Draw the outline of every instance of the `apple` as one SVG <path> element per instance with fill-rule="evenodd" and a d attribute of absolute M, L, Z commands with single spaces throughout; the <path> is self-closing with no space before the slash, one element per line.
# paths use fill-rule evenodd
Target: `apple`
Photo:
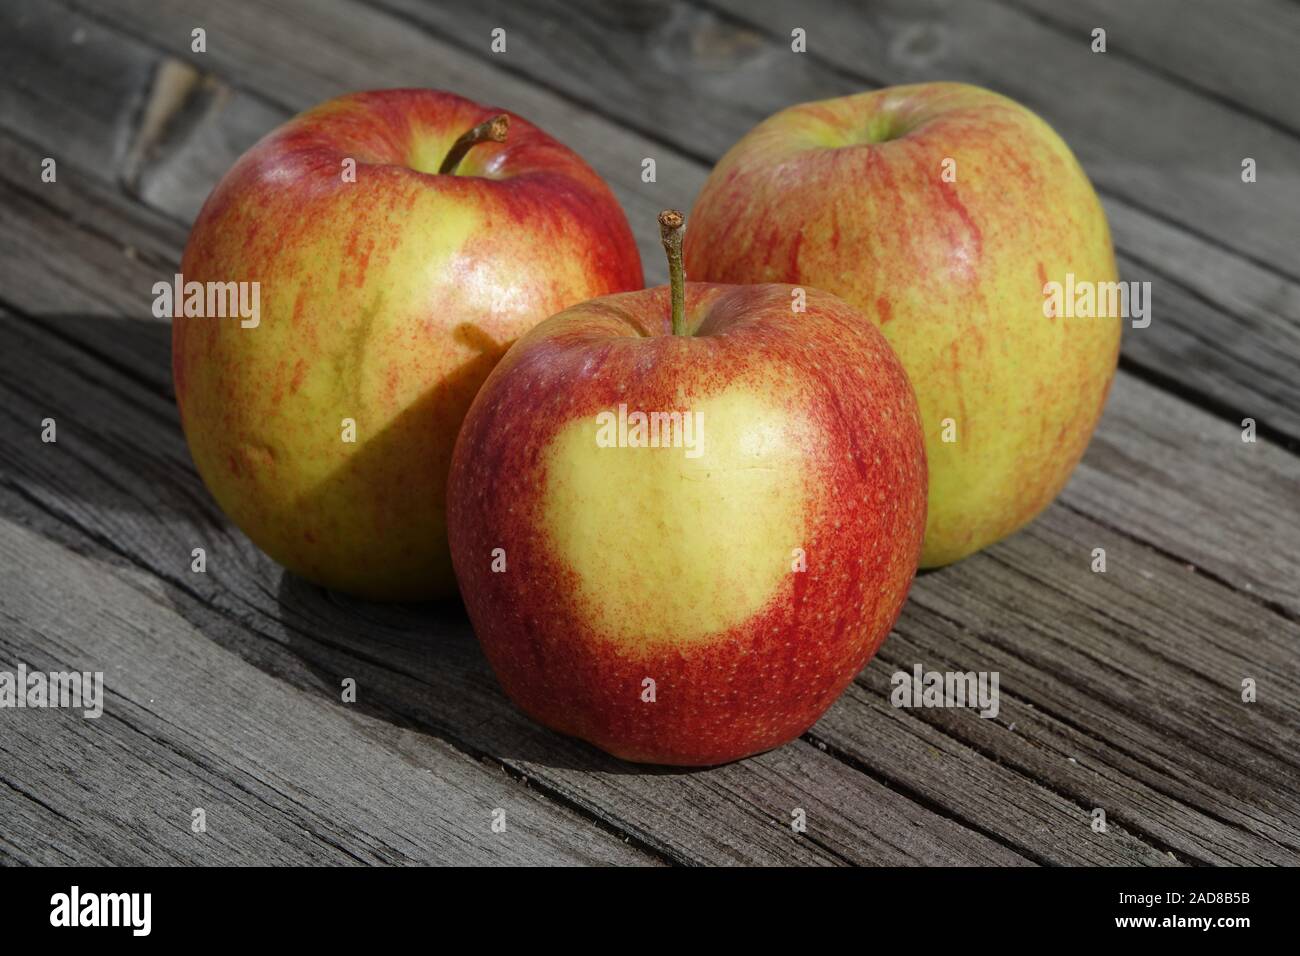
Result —
<path fill-rule="evenodd" d="M 882 336 L 857 312 L 829 293 L 780 285 L 733 286 L 683 282 L 680 246 L 681 214 L 668 210 L 659 217 L 670 262 L 671 286 L 598 298 L 562 311 L 523 336 L 502 359 L 472 403 L 456 446 L 449 480 L 448 529 L 458 582 L 479 641 L 505 692 L 536 721 L 632 762 L 711 766 L 775 747 L 811 726 L 879 647 L 899 613 L 915 572 L 924 527 L 926 470 L 918 408 L 904 371 Z"/>
<path fill-rule="evenodd" d="M 293 572 L 324 586 L 375 600 L 417 600 L 452 594 L 455 586 L 445 534 L 445 482 L 456 434 L 472 398 L 498 358 L 525 330 L 570 304 L 644 285 L 639 255 L 625 217 L 609 188 L 578 155 L 526 121 L 445 92 L 389 89 L 330 100 L 288 121 L 247 151 L 216 186 L 193 225 L 181 266 L 186 288 L 246 282 L 261 313 L 252 321 L 192 315 L 177 303 L 173 339 L 174 381 L 181 419 L 196 467 L 221 508 L 257 545 Z"/>
<path fill-rule="evenodd" d="M 1010 534 L 1041 512 L 1063 487 L 1084 451 L 1101 412 L 1118 359 L 1119 319 L 1045 315 L 1050 283 L 1112 284 L 1117 277 L 1108 225 L 1092 185 L 1064 142 L 1035 114 L 1005 97 L 967 84 L 938 83 L 892 88 L 789 108 L 765 120 L 732 147 L 713 170 L 697 199 L 685 247 L 686 266 L 693 279 L 729 283 L 785 282 L 824 289 L 843 298 L 880 327 L 910 375 L 925 425 L 930 494 L 923 567 L 951 563 Z"/>

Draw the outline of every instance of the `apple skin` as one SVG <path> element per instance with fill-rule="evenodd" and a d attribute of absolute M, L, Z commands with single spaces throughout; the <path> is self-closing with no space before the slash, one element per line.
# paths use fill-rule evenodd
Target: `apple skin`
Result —
<path fill-rule="evenodd" d="M 900 87 L 792 107 L 765 120 L 738 142 L 715 167 L 697 199 L 685 241 L 686 270 L 692 279 L 728 283 L 785 282 L 821 288 L 841 296 L 879 326 L 898 354 L 917 393 L 926 432 L 930 493 L 923 567 L 939 566 L 958 560 L 1014 532 L 1039 514 L 1063 488 L 1085 449 L 1101 412 L 1117 363 L 1121 329 L 1119 319 L 1044 317 L 1044 283 L 1075 279 L 1109 283 L 1117 278 L 1109 229 L 1101 205 L 1083 170 L 1062 140 L 1036 115 L 1005 97 L 965 84 L 939 83 Z M 945 182 L 941 175 L 945 159 L 955 159 L 956 182 Z M 944 419 L 955 422 L 957 441 L 944 442 Z"/>
<path fill-rule="evenodd" d="M 288 569 L 320 585 L 374 600 L 420 600 L 455 592 L 445 532 L 445 480 L 459 424 L 481 382 L 511 343 L 530 327 L 572 303 L 644 285 L 639 255 L 623 212 L 607 186 L 577 154 L 512 113 L 507 142 L 475 145 L 452 175 L 435 173 L 455 139 L 499 112 L 451 94 L 426 90 L 390 90 L 343 96 L 296 116 L 248 150 L 216 186 L 193 225 L 181 267 L 186 281 L 260 281 L 261 325 L 243 329 L 237 320 L 176 317 L 173 338 L 173 372 L 181 419 L 196 467 L 220 506 L 255 543 Z M 356 421 L 356 443 L 342 441 L 344 418 Z M 356 160 L 355 182 L 343 181 L 347 158 Z"/>
<path fill-rule="evenodd" d="M 448 497 L 448 531 L 461 593 L 485 654 L 507 694 L 538 722 L 630 761 L 684 766 L 715 765 L 778 746 L 810 727 L 872 656 L 895 622 L 914 576 L 924 527 L 926 469 L 918 409 L 905 373 L 881 335 L 855 311 L 828 293 L 808 289 L 806 313 L 793 315 L 791 287 L 686 284 L 687 335 L 672 336 L 668 287 L 595 299 L 547 320 L 516 343 L 489 377 L 466 417 L 453 458 Z M 596 416 L 623 403 L 632 411 L 700 411 L 705 428 L 702 455 L 689 459 L 682 448 L 598 447 Z M 655 680 L 655 702 L 643 702 L 644 679 Z M 806 570 L 795 572 L 795 547 L 806 552 Z"/>

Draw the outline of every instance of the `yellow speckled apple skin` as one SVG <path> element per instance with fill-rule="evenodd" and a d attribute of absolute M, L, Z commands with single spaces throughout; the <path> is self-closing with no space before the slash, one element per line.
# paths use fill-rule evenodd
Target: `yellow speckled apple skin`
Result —
<path fill-rule="evenodd" d="M 476 398 L 457 443 L 449 484 L 448 526 L 456 572 L 475 631 L 504 689 L 521 708 L 549 727 L 580 737 L 628 760 L 677 765 L 720 764 L 785 743 L 814 723 L 885 639 L 902 606 L 919 557 L 926 496 L 924 448 L 915 398 L 895 354 L 865 319 L 827 292 L 809 292 L 806 313 L 795 314 L 790 287 L 686 284 L 686 335 L 671 335 L 667 288 L 605 297 L 570 308 L 528 333 L 503 359 Z M 600 416 L 625 404 L 630 411 L 698 414 L 704 435 L 696 457 L 677 447 L 611 447 L 600 442 Z"/>
<path fill-rule="evenodd" d="M 710 282 L 786 282 L 825 289 L 842 297 L 878 325 L 901 359 L 919 398 L 930 471 L 928 520 L 922 566 L 954 562 L 1016 531 L 1046 507 L 1064 486 L 1090 440 L 1117 364 L 1121 327 L 1119 318 L 1045 317 L 1044 286 L 1050 281 L 1113 282 L 1117 277 L 1109 229 L 1096 193 L 1066 144 L 1036 115 L 1005 97 L 968 85 L 941 83 L 895 88 L 793 107 L 769 118 L 740 140 L 719 162 L 696 201 L 684 242 L 688 276 Z"/>
<path fill-rule="evenodd" d="M 569 304 L 642 285 L 641 263 L 629 227 L 611 191 L 575 153 L 514 115 L 507 142 L 476 145 L 453 176 L 434 174 L 456 137 L 498 112 L 450 94 L 421 90 L 389 90 L 334 99 L 295 118 L 252 147 L 217 185 L 193 227 L 181 266 L 186 281 L 259 281 L 261 314 L 257 328 L 242 328 L 238 320 L 176 316 L 173 328 L 173 376 L 185 433 L 198 471 L 223 509 L 254 542 L 287 568 L 317 583 L 369 599 L 414 600 L 449 595 L 455 587 L 445 533 L 445 481 L 457 430 L 479 386 L 512 342 L 533 325 Z M 355 421 L 355 442 L 345 442 L 344 419 Z M 356 161 L 355 182 L 345 176 L 348 159 Z"/>

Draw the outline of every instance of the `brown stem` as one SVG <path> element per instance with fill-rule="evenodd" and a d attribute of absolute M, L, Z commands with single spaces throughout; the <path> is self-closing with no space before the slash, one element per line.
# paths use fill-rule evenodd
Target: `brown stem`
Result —
<path fill-rule="evenodd" d="M 445 175 L 454 173 L 459 164 L 471 148 L 480 143 L 489 141 L 496 142 L 505 142 L 509 125 L 509 118 L 507 114 L 500 114 L 474 127 L 457 139 L 448 152 L 438 172 Z"/>
<path fill-rule="evenodd" d="M 677 335 L 685 335 L 684 295 L 685 276 L 682 256 L 682 231 L 685 221 L 683 213 L 670 209 L 660 212 L 658 219 L 663 247 L 668 258 L 670 285 L 672 334 Z"/>

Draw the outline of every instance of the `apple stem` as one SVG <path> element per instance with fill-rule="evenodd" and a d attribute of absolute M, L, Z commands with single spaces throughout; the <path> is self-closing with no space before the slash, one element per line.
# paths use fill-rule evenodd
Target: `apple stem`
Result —
<path fill-rule="evenodd" d="M 438 171 L 442 175 L 454 173 L 461 161 L 471 148 L 480 143 L 489 141 L 501 143 L 506 141 L 509 124 L 509 115 L 500 114 L 477 125 L 458 138 L 449 150 Z"/>
<path fill-rule="evenodd" d="M 673 335 L 685 335 L 685 278 L 682 254 L 682 231 L 685 219 L 680 211 L 669 209 L 661 212 L 658 218 L 662 243 L 668 259 L 670 284 L 671 306 L 671 322 Z"/>

